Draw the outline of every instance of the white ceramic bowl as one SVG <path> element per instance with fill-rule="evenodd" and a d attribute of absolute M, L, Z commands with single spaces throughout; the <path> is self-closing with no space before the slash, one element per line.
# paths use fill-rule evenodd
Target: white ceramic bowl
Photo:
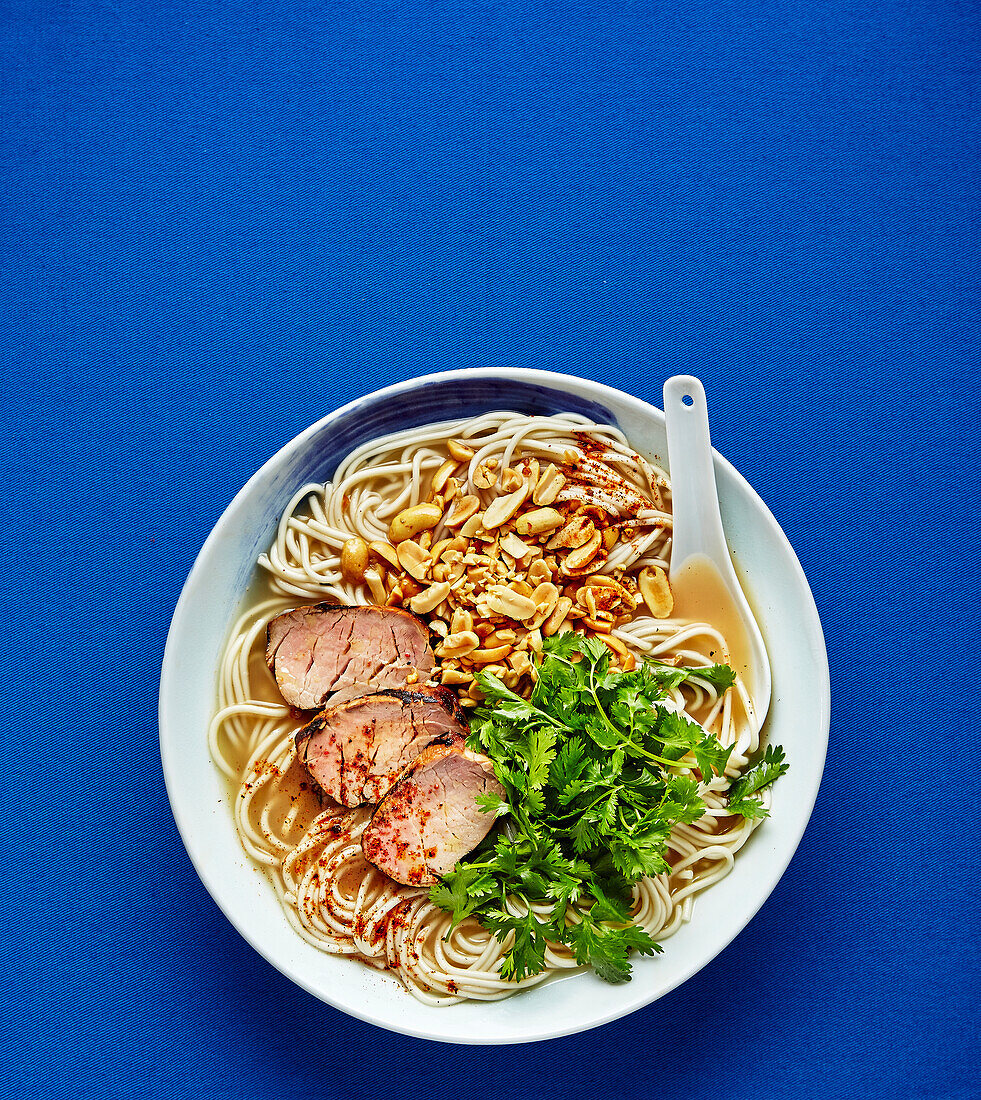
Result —
<path fill-rule="evenodd" d="M 359 443 L 395 429 L 500 408 L 547 413 L 571 409 L 619 425 L 636 448 L 663 461 L 666 447 L 663 412 L 607 386 L 565 375 L 520 369 L 481 369 L 448 372 L 399 383 L 346 406 L 306 430 L 266 463 L 235 497 L 206 541 L 185 584 L 169 632 L 162 669 L 159 716 L 163 770 L 175 820 L 198 875 L 233 925 L 260 954 L 305 990 L 346 1013 L 394 1031 L 449 1042 L 493 1044 L 538 1040 L 585 1030 L 623 1016 L 650 1003 L 698 972 L 742 930 L 772 891 L 796 849 L 814 805 L 826 754 L 830 701 L 827 657 L 817 610 L 799 562 L 777 522 L 747 482 L 717 454 L 716 473 L 728 540 L 758 617 L 771 659 L 774 691 L 767 726 L 768 740 L 784 745 L 791 768 L 774 788 L 771 817 L 738 855 L 733 873 L 697 897 L 693 920 L 665 942 L 662 956 L 635 960 L 633 981 L 615 986 L 581 972 L 501 1001 L 430 1008 L 417 1003 L 393 978 L 346 959 L 325 955 L 302 940 L 289 926 L 271 887 L 241 849 L 222 781 L 208 754 L 206 731 L 216 703 L 216 675 L 222 649 L 258 554 L 270 543 L 280 513 L 298 485 L 328 479 L 339 460 Z"/>

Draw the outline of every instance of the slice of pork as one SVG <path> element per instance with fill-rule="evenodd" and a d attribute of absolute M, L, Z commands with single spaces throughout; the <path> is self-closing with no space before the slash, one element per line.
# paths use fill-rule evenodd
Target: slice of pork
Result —
<path fill-rule="evenodd" d="M 427 626 L 422 620 L 402 609 L 379 606 L 342 607 L 324 603 L 300 607 L 274 617 L 267 626 L 266 659 L 286 702 L 300 709 L 320 708 L 333 692 L 357 686 L 372 690 L 400 687 L 410 682 L 425 682 L 435 664 Z"/>
<path fill-rule="evenodd" d="M 493 825 L 495 814 L 481 811 L 475 800 L 477 795 L 493 793 L 503 797 L 503 788 L 494 775 L 492 761 L 458 744 L 434 745 L 422 753 L 382 800 L 362 836 L 362 850 L 369 861 L 398 883 L 415 886 L 432 885 L 485 837 Z"/>
<path fill-rule="evenodd" d="M 337 802 L 350 807 L 380 801 L 408 765 L 425 749 L 436 741 L 462 742 L 468 732 L 466 721 L 454 695 L 444 687 L 421 686 L 413 689 L 392 689 L 361 696 L 326 708 L 296 734 L 298 755 L 311 776 L 326 793 Z"/>

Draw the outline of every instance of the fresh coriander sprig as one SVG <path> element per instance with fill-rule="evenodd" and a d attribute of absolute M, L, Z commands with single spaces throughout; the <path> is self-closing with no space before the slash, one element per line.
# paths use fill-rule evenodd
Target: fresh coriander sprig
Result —
<path fill-rule="evenodd" d="M 725 691 L 734 681 L 733 671 L 723 664 L 690 670 L 649 661 L 629 672 L 610 671 L 609 649 L 600 640 L 569 632 L 546 640 L 538 666 L 536 685 L 529 700 L 520 697 L 489 672 L 476 677 L 486 702 L 474 714 L 469 746 L 490 756 L 506 796 L 480 796 L 479 807 L 502 818 L 501 826 L 429 892 L 433 902 L 451 913 L 454 926 L 471 914 L 507 945 L 501 972 L 506 979 L 518 980 L 542 971 L 548 942 L 567 944 L 581 965 L 592 965 L 609 982 L 630 978 L 629 953 L 654 954 L 661 949 L 629 916 L 630 886 L 640 878 L 667 870 L 666 845 L 674 824 L 695 822 L 706 810 L 691 767 L 697 767 L 703 780 L 724 775 L 731 751 L 686 716 L 665 705 L 670 692 L 689 679 Z M 783 753 L 766 757 L 730 790 L 730 809 L 758 817 L 763 805 L 752 796 L 781 772 Z"/>
<path fill-rule="evenodd" d="M 747 818 L 763 818 L 770 815 L 761 800 L 752 796 L 773 782 L 788 770 L 783 749 L 778 746 L 767 746 L 762 757 L 755 765 L 745 772 L 730 786 L 728 794 L 728 807 L 731 812 Z"/>

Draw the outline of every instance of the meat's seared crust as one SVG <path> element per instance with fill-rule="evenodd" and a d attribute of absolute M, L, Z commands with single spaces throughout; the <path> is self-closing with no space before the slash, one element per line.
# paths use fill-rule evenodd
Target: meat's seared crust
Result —
<path fill-rule="evenodd" d="M 303 756 L 304 743 L 308 741 L 313 735 L 324 729 L 335 707 L 328 707 L 315 716 L 311 721 L 296 731 L 294 739 L 298 755 Z M 356 702 L 361 700 L 349 700 L 348 702 Z M 347 703 L 339 704 L 344 707 Z"/>
<path fill-rule="evenodd" d="M 383 689 L 372 694 L 384 695 L 398 698 L 407 703 L 412 703 L 420 696 L 427 696 L 434 699 L 440 703 L 447 709 L 454 720 L 466 729 L 469 729 L 467 717 L 453 692 L 442 685 L 421 684 L 408 688 L 399 688 Z"/>

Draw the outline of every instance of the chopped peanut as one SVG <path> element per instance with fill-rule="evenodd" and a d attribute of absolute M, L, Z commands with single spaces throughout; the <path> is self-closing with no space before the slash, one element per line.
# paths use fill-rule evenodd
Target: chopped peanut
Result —
<path fill-rule="evenodd" d="M 644 567 L 639 576 L 640 591 L 644 601 L 654 618 L 666 618 L 671 615 L 674 605 L 674 601 L 667 576 L 660 566 Z"/>

